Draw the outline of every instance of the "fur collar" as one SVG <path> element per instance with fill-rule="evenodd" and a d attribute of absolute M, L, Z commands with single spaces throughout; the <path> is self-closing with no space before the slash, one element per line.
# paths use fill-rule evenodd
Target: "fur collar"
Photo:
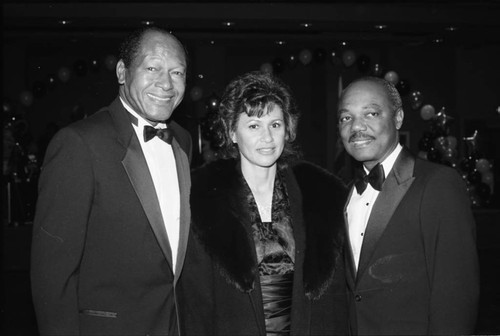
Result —
<path fill-rule="evenodd" d="M 203 166 L 193 171 L 191 196 L 192 224 L 193 232 L 215 262 L 222 276 L 230 283 L 243 292 L 249 292 L 254 288 L 257 271 L 255 248 L 251 239 L 250 216 L 243 185 L 243 178 L 237 160 L 220 160 Z M 319 298 L 328 287 L 331 282 L 341 255 L 343 238 L 343 208 L 347 193 L 342 182 L 323 169 L 309 163 L 301 163 L 284 173 L 290 199 L 303 200 L 301 209 L 292 212 L 301 218 L 293 218 L 293 226 L 300 225 L 305 226 L 306 238 L 306 247 L 304 265 L 296 265 L 296 271 L 304 271 L 304 289 L 309 298 Z"/>

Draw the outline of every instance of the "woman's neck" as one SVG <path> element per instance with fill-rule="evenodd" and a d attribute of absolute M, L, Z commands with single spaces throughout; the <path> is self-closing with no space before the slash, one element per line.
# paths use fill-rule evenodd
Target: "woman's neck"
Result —
<path fill-rule="evenodd" d="M 258 207 L 261 219 L 264 222 L 268 222 L 272 221 L 272 201 L 275 177 L 276 175 L 276 164 L 268 168 L 266 167 L 246 166 L 242 164 L 242 173 L 246 181 L 250 188 Z"/>

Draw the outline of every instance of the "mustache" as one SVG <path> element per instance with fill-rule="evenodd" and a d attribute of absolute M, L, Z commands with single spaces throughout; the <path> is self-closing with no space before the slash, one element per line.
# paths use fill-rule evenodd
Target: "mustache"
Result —
<path fill-rule="evenodd" d="M 349 142 L 360 140 L 374 140 L 375 138 L 373 136 L 366 134 L 362 132 L 354 132 L 349 138 Z"/>

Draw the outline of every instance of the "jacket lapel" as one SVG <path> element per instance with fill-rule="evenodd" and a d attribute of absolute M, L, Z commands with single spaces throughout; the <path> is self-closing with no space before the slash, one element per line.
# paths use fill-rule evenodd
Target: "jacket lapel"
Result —
<path fill-rule="evenodd" d="M 149 172 L 148 166 L 138 139 L 135 135 L 129 114 L 121 103 L 118 97 L 111 105 L 109 110 L 119 135 L 119 140 L 126 149 L 122 164 L 139 199 L 161 249 L 171 268 L 172 268 L 172 255 L 158 200 L 156 195 L 152 178 Z"/>
<path fill-rule="evenodd" d="M 184 263 L 186 252 L 190 222 L 190 207 L 189 200 L 191 184 L 190 175 L 189 158 L 178 142 L 175 138 L 172 142 L 172 148 L 174 153 L 179 184 L 180 198 L 180 217 L 179 240 L 176 266 L 174 283 L 176 283 L 180 274 Z"/>
<path fill-rule="evenodd" d="M 386 228 L 394 212 L 414 180 L 413 173 L 414 163 L 414 159 L 408 151 L 404 149 L 400 154 L 386 180 L 373 206 L 367 225 L 361 251 L 358 270 L 356 279 L 359 279 L 366 269 L 374 252 L 376 245 Z"/>
<path fill-rule="evenodd" d="M 351 243 L 349 237 L 349 230 L 347 210 L 348 203 L 346 200 L 343 212 L 344 216 L 344 220 L 346 236 L 344 249 L 345 253 L 344 255 L 346 268 L 346 277 L 348 286 L 353 290 L 356 277 L 356 273 L 354 259 L 352 251 Z M 350 183 L 350 191 L 348 195 L 347 200 L 351 198 L 354 187 L 354 183 Z"/>

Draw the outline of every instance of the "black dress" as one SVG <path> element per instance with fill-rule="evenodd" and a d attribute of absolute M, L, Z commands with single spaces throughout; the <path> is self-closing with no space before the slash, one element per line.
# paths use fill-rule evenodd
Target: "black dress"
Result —
<path fill-rule="evenodd" d="M 266 329 L 267 335 L 289 335 L 291 323 L 291 311 L 293 280 L 295 257 L 295 244 L 290 216 L 289 204 L 285 186 L 281 177 L 277 174 L 275 179 L 272 203 L 272 222 L 262 222 L 259 213 L 255 200 L 248 186 L 248 201 L 250 206 L 252 226 L 260 278 Z"/>

